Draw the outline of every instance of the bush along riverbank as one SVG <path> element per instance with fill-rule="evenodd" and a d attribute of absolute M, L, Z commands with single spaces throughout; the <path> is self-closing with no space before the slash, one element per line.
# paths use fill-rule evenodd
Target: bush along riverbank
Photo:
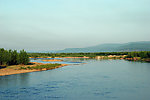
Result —
<path fill-rule="evenodd" d="M 136 52 L 128 52 L 128 54 L 125 58 L 126 60 L 133 61 L 141 61 L 150 62 L 150 51 L 138 51 L 140 52 L 134 51 Z"/>
<path fill-rule="evenodd" d="M 150 62 L 150 51 L 134 51 L 132 52 L 128 52 L 127 55 L 113 55 L 101 56 L 97 56 L 94 58 L 99 59 L 124 59 L 130 61 L 139 61 Z"/>

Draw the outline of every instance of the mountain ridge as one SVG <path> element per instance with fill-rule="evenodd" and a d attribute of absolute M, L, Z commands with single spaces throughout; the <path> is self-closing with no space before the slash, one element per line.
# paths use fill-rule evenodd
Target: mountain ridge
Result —
<path fill-rule="evenodd" d="M 67 48 L 63 50 L 59 50 L 55 52 L 58 53 L 72 53 L 87 52 L 117 52 L 132 51 L 150 51 L 150 41 L 139 41 L 137 42 L 120 43 L 109 43 L 101 44 L 93 46 L 82 48 Z"/>

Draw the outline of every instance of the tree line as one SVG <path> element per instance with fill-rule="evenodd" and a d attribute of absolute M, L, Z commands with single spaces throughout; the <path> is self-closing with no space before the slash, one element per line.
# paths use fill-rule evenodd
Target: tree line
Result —
<path fill-rule="evenodd" d="M 142 59 L 145 58 L 150 58 L 150 51 L 135 51 L 133 52 L 128 52 L 127 58 L 128 58 L 141 57 Z"/>
<path fill-rule="evenodd" d="M 36 57 L 34 58 L 39 57 L 84 57 L 85 56 L 90 57 L 103 56 L 116 55 L 120 56 L 121 55 L 127 55 L 126 58 L 140 57 L 143 58 L 150 58 L 150 51 L 133 51 L 131 52 L 102 52 L 88 53 L 81 53 L 83 52 L 79 53 L 29 53 L 27 54 L 31 57 Z"/>
<path fill-rule="evenodd" d="M 31 57 L 37 58 L 35 57 L 85 57 L 83 56 L 92 57 L 101 56 L 116 55 L 126 55 L 129 53 L 127 52 L 100 52 L 90 53 L 86 53 L 80 52 L 82 53 L 29 53 L 27 54 Z"/>
<path fill-rule="evenodd" d="M 27 53 L 25 52 L 27 51 L 21 50 L 20 51 L 18 54 L 17 50 L 5 50 L 4 48 L 0 48 L 0 65 L 12 65 L 25 64 L 25 65 L 28 64 L 30 60 L 29 61 L 29 57 Z"/>

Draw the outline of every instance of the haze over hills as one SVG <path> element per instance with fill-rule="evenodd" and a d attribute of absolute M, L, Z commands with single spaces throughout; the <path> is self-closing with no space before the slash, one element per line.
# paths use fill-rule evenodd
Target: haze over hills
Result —
<path fill-rule="evenodd" d="M 142 41 L 138 42 L 133 42 L 118 44 L 120 43 L 114 43 L 102 44 L 94 46 L 82 48 L 67 48 L 63 50 L 56 51 L 56 53 L 72 53 L 87 52 L 115 52 L 130 51 L 150 51 L 150 41 Z"/>

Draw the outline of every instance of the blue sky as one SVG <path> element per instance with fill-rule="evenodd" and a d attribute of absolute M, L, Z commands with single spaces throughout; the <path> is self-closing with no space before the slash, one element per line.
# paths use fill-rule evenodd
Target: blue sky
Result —
<path fill-rule="evenodd" d="M 136 41 L 150 41 L 150 8 L 149 3 L 150 5 L 150 0 L 0 0 L 0 47 L 16 49 L 42 50 L 51 50 L 67 48 L 78 47 L 84 47 L 91 46 L 99 44 L 108 43 L 122 43 Z"/>

